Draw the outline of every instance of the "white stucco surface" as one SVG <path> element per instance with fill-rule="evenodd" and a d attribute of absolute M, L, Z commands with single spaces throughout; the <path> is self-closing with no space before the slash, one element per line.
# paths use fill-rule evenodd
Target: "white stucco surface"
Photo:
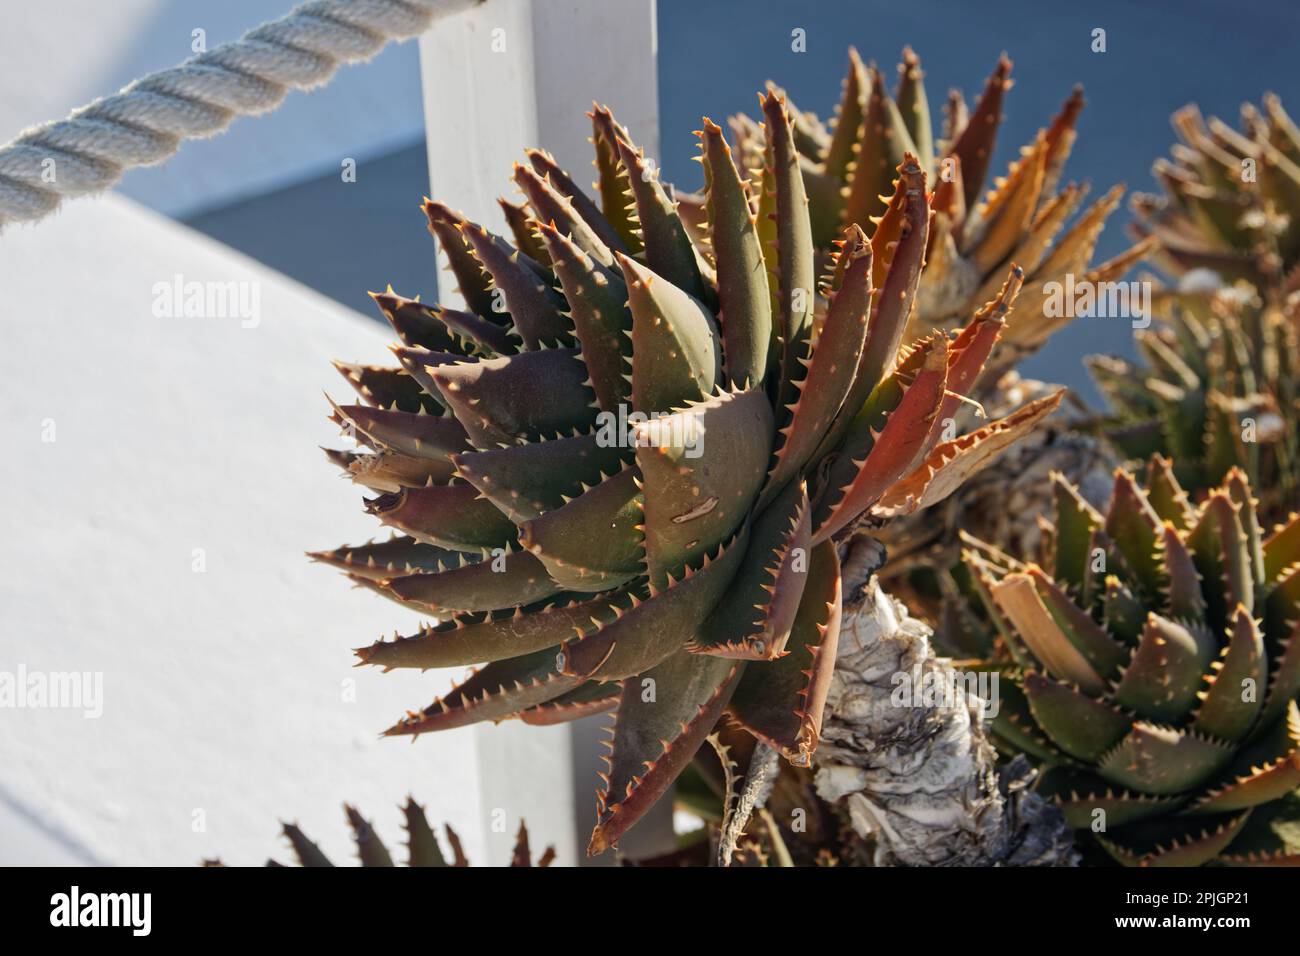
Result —
<path fill-rule="evenodd" d="M 304 558 L 303 551 L 365 540 L 378 531 L 360 507 L 361 489 L 338 477 L 316 446 L 336 442 L 322 388 L 343 399 L 352 393 L 328 362 L 334 357 L 387 360 L 383 328 L 213 242 L 115 196 L 70 203 L 50 221 L 0 235 L 0 431 L 7 458 L 0 476 L 0 672 L 102 672 L 103 716 L 90 720 L 77 710 L 0 707 L 0 863 L 191 864 L 208 855 L 248 865 L 285 852 L 276 819 L 296 819 L 336 859 L 349 857 L 342 801 L 356 802 L 393 845 L 402 838 L 397 802 L 410 793 L 460 830 L 471 855 L 503 863 L 479 794 L 477 745 L 472 729 L 425 736 L 415 745 L 376 736 L 408 707 L 426 704 L 453 676 L 353 669 L 350 648 L 415 625 L 416 617 Z M 260 293 L 260 319 L 155 317 L 154 284 L 184 281 L 253 283 Z M 521 791 L 506 816 L 529 815 L 528 794 Z M 344 700 L 346 680 L 355 680 L 355 703 Z M 196 549 L 202 549 L 206 570 L 195 571 Z"/>

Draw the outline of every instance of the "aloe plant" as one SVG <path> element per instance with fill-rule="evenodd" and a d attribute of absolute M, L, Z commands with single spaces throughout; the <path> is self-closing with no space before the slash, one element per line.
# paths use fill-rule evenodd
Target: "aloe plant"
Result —
<path fill-rule="evenodd" d="M 1084 103 L 1082 88 L 1076 87 L 1057 114 L 1024 148 L 1002 177 L 990 178 L 1013 62 L 1001 55 L 972 110 L 957 90 L 949 92 L 942 125 L 933 121 L 919 56 L 905 47 L 892 96 L 882 70 L 864 63 L 851 47 L 848 69 L 833 121 L 791 108 L 795 144 L 807 188 L 813 241 L 820 255 L 829 256 L 845 227 L 855 224 L 870 234 L 875 219 L 885 212 L 895 168 L 906 155 L 913 155 L 933 185 L 934 222 L 927 238 L 928 257 L 905 340 L 960 322 L 996 295 L 1012 262 L 1026 274 L 1019 321 L 1010 323 L 984 380 L 990 390 L 1002 373 L 1039 348 L 1070 318 L 1045 316 L 1043 284 L 1072 275 L 1092 281 L 1115 280 L 1139 260 L 1144 247 L 1136 247 L 1101 265 L 1091 263 L 1097 240 L 1122 196 L 1123 186 L 1115 186 L 1070 222 L 1083 207 L 1089 187 L 1061 181 Z M 764 127 L 743 114 L 731 119 L 737 159 L 757 190 L 766 182 Z"/>
<path fill-rule="evenodd" d="M 1104 433 L 1123 455 L 1138 459 L 1157 452 L 1173 458 L 1180 482 L 1196 497 L 1223 481 L 1230 468 L 1242 468 L 1260 496 L 1263 521 L 1279 521 L 1300 505 L 1300 414 L 1295 355 L 1300 347 L 1300 274 L 1300 134 L 1275 96 L 1267 96 L 1262 112 L 1248 105 L 1244 110 L 1245 129 L 1240 132 L 1188 105 L 1173 115 L 1180 140 L 1169 159 L 1156 162 L 1155 172 L 1164 189 L 1163 197 L 1134 196 L 1135 231 L 1157 242 L 1150 258 L 1177 281 L 1154 295 L 1157 325 L 1136 333 L 1139 362 L 1111 356 L 1092 356 L 1088 365 L 1110 408 Z"/>
<path fill-rule="evenodd" d="M 1152 459 L 1145 490 L 1126 471 L 1118 470 L 1106 513 L 1091 508 L 1059 475 L 1055 482 L 1056 514 L 1038 560 L 1019 560 L 972 538 L 965 554 L 975 591 L 994 627 L 1009 681 L 1004 681 L 994 730 L 1005 744 L 1051 768 L 1038 787 L 1062 808 L 1068 820 L 1124 865 L 1199 865 L 1209 861 L 1300 863 L 1300 714 L 1296 706 L 1300 675 L 1300 516 L 1266 534 L 1260 527 L 1250 483 L 1237 469 L 1199 505 L 1191 504 L 1167 459 Z"/>
<path fill-rule="evenodd" d="M 1300 132 L 1275 94 L 1266 94 L 1261 109 L 1247 102 L 1242 108 L 1242 127 L 1239 131 L 1216 117 L 1205 118 L 1193 103 L 1175 112 L 1171 120 L 1180 140 L 1167 159 L 1158 159 L 1153 169 L 1163 195 L 1138 194 L 1133 197 L 1134 232 L 1159 241 L 1153 259 L 1174 277 L 1205 269 L 1229 284 L 1241 279 L 1262 291 L 1279 288 L 1288 293 L 1297 290 L 1296 264 L 1300 262 Z"/>
<path fill-rule="evenodd" d="M 451 860 L 447 858 L 422 808 L 411 797 L 402 808 L 407 832 L 405 864 L 411 867 L 469 867 L 470 863 L 463 850 L 459 835 L 448 825 L 444 825 L 444 834 L 451 853 Z M 391 852 L 373 828 L 372 824 L 353 806 L 345 805 L 344 812 L 350 827 L 359 862 L 362 867 L 392 867 L 398 865 Z M 316 843 L 306 836 L 296 824 L 285 823 L 282 830 L 300 866 L 307 868 L 331 867 L 335 865 Z M 521 820 L 509 866 L 514 867 L 548 867 L 555 858 L 554 847 L 548 847 L 534 863 L 527 828 Z M 281 867 L 285 865 L 271 858 L 266 866 Z M 215 860 L 204 863 L 209 866 L 219 866 L 221 862 Z"/>
<path fill-rule="evenodd" d="M 1124 192 L 1119 185 L 1085 209 L 1088 187 L 1063 181 L 1084 101 L 1080 87 L 1072 92 L 1057 115 L 1026 145 L 1001 177 L 995 177 L 994 158 L 1013 64 L 1001 56 L 971 111 L 959 91 L 949 94 L 944 123 L 933 120 L 919 57 L 908 47 L 903 54 L 893 92 L 881 70 L 864 64 L 853 49 L 835 116 L 825 123 L 814 114 L 793 110 L 795 140 L 810 199 L 810 219 L 819 256 L 830 256 L 843 226 L 855 223 L 869 233 L 889 191 L 893 167 L 906 152 L 914 153 L 935 188 L 933 222 L 916 305 L 903 337 L 906 342 L 962 319 L 995 296 L 1012 261 L 1026 274 L 1020 302 L 967 405 L 955 412 L 951 436 L 978 428 L 983 414 L 996 418 L 1010 414 L 1030 396 L 1046 395 L 1053 386 L 1019 377 L 1011 368 L 1045 344 L 1071 317 L 1043 310 L 1046 283 L 1079 280 L 1098 282 L 1119 279 L 1150 246 L 1142 242 L 1103 265 L 1091 262 L 1098 239 Z M 878 532 L 890 549 L 891 561 L 881 573 L 891 591 L 928 616 L 935 615 L 938 597 L 934 579 L 959 561 L 959 526 L 1012 549 L 1036 541 L 1037 521 L 1050 504 L 1038 492 L 1047 473 L 1059 469 L 1089 490 L 1107 488 L 1110 471 L 1120 461 L 1110 446 L 1070 425 L 1084 414 L 1077 402 L 1066 407 L 998 463 L 937 508 L 927 509 Z M 742 114 L 731 119 L 737 159 L 757 190 L 764 185 L 762 126 Z M 702 210 L 703 197 L 694 198 L 693 207 Z"/>
<path fill-rule="evenodd" d="M 340 365 L 364 401 L 333 408 L 333 417 L 363 447 L 329 456 L 357 481 L 379 492 L 366 508 L 399 534 L 390 541 L 316 554 L 367 587 L 438 620 L 413 634 L 358 649 L 361 663 L 388 669 L 485 665 L 424 709 L 410 712 L 386 732 L 401 737 L 509 718 L 543 725 L 612 709 L 617 711 L 590 852 L 607 849 L 662 796 L 724 714 L 797 766 L 811 763 L 835 653 L 841 595 L 837 538 L 941 499 L 1055 407 L 1057 394 L 952 442 L 940 430 L 978 378 L 1024 275 L 1013 266 L 999 295 L 954 336 L 940 331 L 903 346 L 927 247 L 930 219 L 925 169 L 907 154 L 872 236 L 851 222 L 818 279 L 810 206 L 790 113 L 779 94 L 764 96 L 765 187 L 758 197 L 738 170 L 720 127 L 705 119 L 700 135 L 706 186 L 698 246 L 652 166 L 605 107 L 592 111 L 599 205 L 543 152 L 533 150 L 512 175 L 527 201 L 508 213 L 514 244 L 434 201 L 425 202 L 428 223 L 458 280 L 467 310 L 428 305 L 388 292 L 374 296 L 400 338 L 400 369 Z"/>

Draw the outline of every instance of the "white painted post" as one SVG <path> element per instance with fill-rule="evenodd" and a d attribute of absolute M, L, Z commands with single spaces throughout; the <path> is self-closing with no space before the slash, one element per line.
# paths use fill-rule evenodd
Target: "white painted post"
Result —
<path fill-rule="evenodd" d="M 513 162 L 522 161 L 524 148 L 538 146 L 548 149 L 581 186 L 591 183 L 590 109 L 594 99 L 609 105 L 650 157 L 658 158 L 659 141 L 657 89 L 655 0 L 488 0 L 482 6 L 439 22 L 421 38 L 420 48 L 431 187 L 436 197 L 495 231 L 507 232 L 496 197 L 519 198 L 509 178 Z M 440 271 L 440 299 L 448 304 L 454 281 Z"/>
<path fill-rule="evenodd" d="M 424 102 L 432 195 L 494 231 L 508 234 L 496 197 L 518 198 L 509 178 L 513 162 L 522 161 L 526 146 L 547 148 L 581 186 L 592 180 L 589 112 L 593 99 L 609 105 L 648 155 L 659 158 L 655 0 L 489 0 L 481 6 L 436 24 L 420 41 Z M 495 863 L 507 853 L 518 816 L 526 817 L 535 847 L 555 843 L 561 863 L 582 862 L 594 815 L 599 727 L 609 719 L 596 718 L 567 726 L 538 728 L 506 724 L 479 730 L 480 799 L 485 817 L 486 840 Z M 671 847 L 671 807 L 667 800 L 623 842 L 629 853 Z M 442 261 L 438 275 L 441 302 L 456 305 L 455 283 Z"/>

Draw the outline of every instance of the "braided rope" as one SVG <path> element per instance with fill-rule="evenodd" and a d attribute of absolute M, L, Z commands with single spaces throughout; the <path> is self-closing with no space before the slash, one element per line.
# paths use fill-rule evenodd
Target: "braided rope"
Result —
<path fill-rule="evenodd" d="M 286 16 L 253 29 L 238 40 L 215 47 L 175 67 L 144 76 L 116 93 L 73 111 L 68 118 L 30 128 L 0 149 L 0 230 L 11 222 L 36 221 L 54 212 L 65 198 L 97 193 L 115 184 L 127 168 L 160 163 L 176 152 L 182 141 L 222 133 L 235 117 L 261 114 L 277 107 L 290 89 L 307 90 L 326 83 L 341 64 L 369 60 L 391 40 L 404 40 L 421 34 L 434 19 L 461 11 L 483 0 L 312 0 L 296 7 Z"/>

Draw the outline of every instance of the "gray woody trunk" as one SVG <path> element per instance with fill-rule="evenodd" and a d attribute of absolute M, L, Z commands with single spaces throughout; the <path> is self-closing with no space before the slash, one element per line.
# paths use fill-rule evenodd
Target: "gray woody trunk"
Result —
<path fill-rule="evenodd" d="M 845 604 L 836 665 L 816 760 L 816 786 L 823 799 L 846 806 L 854 830 L 873 845 L 876 865 L 1074 865 L 1078 859 L 1061 815 L 1027 788 L 1033 773 L 1021 759 L 998 771 L 984 719 L 982 702 L 953 681 L 953 662 L 935 656 L 930 644 L 931 631 L 879 587 L 873 573 L 883 561 L 884 548 L 872 539 L 859 535 L 842 544 Z M 914 686 L 957 687 L 952 700 L 904 707 L 895 702 L 901 674 Z"/>

